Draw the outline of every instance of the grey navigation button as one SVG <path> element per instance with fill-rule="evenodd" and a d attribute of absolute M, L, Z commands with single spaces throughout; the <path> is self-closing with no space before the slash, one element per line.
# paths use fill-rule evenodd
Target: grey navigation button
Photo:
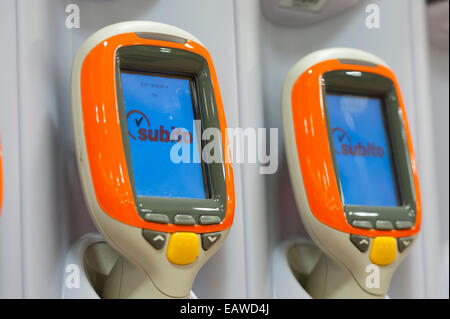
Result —
<path fill-rule="evenodd" d="M 356 235 L 351 234 L 350 237 L 351 242 L 353 243 L 360 252 L 366 252 L 368 249 L 370 245 L 370 238 L 362 236 Z"/>
<path fill-rule="evenodd" d="M 409 229 L 413 227 L 414 226 L 412 222 L 408 221 L 396 221 L 395 225 L 397 229 Z"/>
<path fill-rule="evenodd" d="M 392 223 L 389 221 L 383 220 L 379 220 L 377 221 L 376 222 L 376 229 L 381 230 L 392 230 L 394 228 Z"/>
<path fill-rule="evenodd" d="M 175 215 L 174 222 L 175 224 L 182 225 L 195 225 L 195 218 L 194 220 L 193 216 L 187 215 L 182 215 L 178 214 L 180 215 Z"/>
<path fill-rule="evenodd" d="M 352 222 L 352 226 L 358 228 L 368 229 L 372 229 L 373 227 L 371 222 L 366 220 L 355 220 Z"/>
<path fill-rule="evenodd" d="M 149 222 L 161 223 L 165 224 L 169 223 L 169 218 L 168 216 L 164 214 L 154 213 L 146 213 L 144 216 L 144 220 L 148 221 Z"/>
<path fill-rule="evenodd" d="M 398 238 L 397 242 L 398 250 L 401 253 L 406 249 L 411 246 L 412 243 L 414 239 L 412 238 L 414 237 L 405 237 L 403 238 Z"/>
<path fill-rule="evenodd" d="M 165 244 L 166 240 L 166 233 L 153 231 L 145 229 L 143 229 L 142 232 L 143 237 L 156 249 L 158 250 L 163 248 Z"/>
<path fill-rule="evenodd" d="M 202 234 L 201 236 L 202 248 L 206 251 L 221 238 L 221 234 L 220 232 L 216 232 L 214 233 L 210 233 Z"/>
<path fill-rule="evenodd" d="M 219 216 L 203 215 L 205 216 L 200 216 L 200 224 L 203 225 L 219 224 L 221 221 L 220 217 Z"/>

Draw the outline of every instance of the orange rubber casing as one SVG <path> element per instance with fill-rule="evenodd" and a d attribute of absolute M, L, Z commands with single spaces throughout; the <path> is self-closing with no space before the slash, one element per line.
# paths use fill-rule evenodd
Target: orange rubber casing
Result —
<path fill-rule="evenodd" d="M 397 238 L 411 236 L 419 233 L 421 222 L 421 206 L 419 184 L 416 162 L 405 109 L 396 78 L 391 70 L 381 65 L 375 67 L 349 64 L 342 64 L 337 58 L 321 62 L 311 67 L 300 75 L 293 87 L 291 96 L 293 119 L 298 156 L 305 190 L 311 212 L 321 222 L 330 227 L 343 232 L 370 237 L 389 236 Z M 375 73 L 388 78 L 394 83 L 404 126 L 411 165 L 416 199 L 416 218 L 414 227 L 406 230 L 371 230 L 356 228 L 352 226 L 347 222 L 339 190 L 338 182 L 336 178 L 329 142 L 330 137 L 327 130 L 322 81 L 323 73 L 336 70 L 348 70 Z M 308 149 L 308 155 L 302 154 L 301 149 Z"/>
<path fill-rule="evenodd" d="M 98 204 L 106 214 L 119 221 L 132 226 L 171 233 L 182 231 L 199 233 L 216 232 L 231 227 L 234 215 L 234 203 L 235 199 L 232 168 L 228 137 L 226 131 L 226 121 L 218 82 L 212 60 L 208 52 L 202 45 L 190 40 L 185 43 L 180 43 L 140 38 L 134 33 L 126 33 L 110 37 L 93 48 L 84 59 L 81 71 L 81 98 L 84 133 L 91 176 Z M 131 45 L 148 45 L 179 49 L 192 52 L 203 57 L 207 62 L 211 75 L 213 89 L 216 101 L 225 159 L 224 160 L 227 200 L 226 212 L 225 217 L 221 224 L 215 225 L 198 225 L 188 226 L 147 222 L 139 216 L 134 199 L 123 148 L 116 91 L 116 67 L 115 58 L 117 48 Z"/>

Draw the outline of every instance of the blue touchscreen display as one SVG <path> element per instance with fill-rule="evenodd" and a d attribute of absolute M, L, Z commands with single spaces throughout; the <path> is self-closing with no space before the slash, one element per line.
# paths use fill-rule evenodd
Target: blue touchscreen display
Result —
<path fill-rule="evenodd" d="M 381 99 L 359 96 L 331 94 L 327 93 L 326 98 L 329 119 L 335 152 L 335 158 L 338 170 L 343 204 L 347 205 L 370 206 L 398 206 L 400 202 L 396 180 L 391 157 L 390 145 L 384 120 Z"/>
<path fill-rule="evenodd" d="M 130 149 L 136 196 L 205 199 L 206 195 L 202 167 L 199 158 L 200 151 L 197 138 L 198 134 L 194 122 L 194 111 L 190 82 L 188 78 L 121 72 L 121 81 L 126 114 Z M 184 160 L 180 161 L 178 157 L 171 156 L 171 151 L 177 143 L 185 143 L 184 152 Z M 178 150 L 177 155 L 184 151 Z"/>

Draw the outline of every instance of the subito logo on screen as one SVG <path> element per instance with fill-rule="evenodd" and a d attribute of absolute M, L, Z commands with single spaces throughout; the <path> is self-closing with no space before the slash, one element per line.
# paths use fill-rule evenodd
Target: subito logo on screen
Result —
<path fill-rule="evenodd" d="M 128 136 L 134 140 L 152 142 L 183 142 L 188 144 L 192 143 L 193 137 L 191 133 L 186 129 L 173 126 L 167 128 L 163 125 L 156 126 L 156 128 L 151 128 L 151 124 L 149 118 L 142 112 L 138 110 L 132 110 L 127 113 Z"/>
<path fill-rule="evenodd" d="M 359 141 L 353 144 L 352 143 L 349 136 L 345 130 L 341 128 L 335 128 L 332 130 L 332 134 L 334 141 L 335 149 L 335 153 L 346 156 L 356 156 L 379 157 L 384 157 L 385 151 L 383 147 L 375 145 L 374 143 L 370 142 L 363 143 Z"/>

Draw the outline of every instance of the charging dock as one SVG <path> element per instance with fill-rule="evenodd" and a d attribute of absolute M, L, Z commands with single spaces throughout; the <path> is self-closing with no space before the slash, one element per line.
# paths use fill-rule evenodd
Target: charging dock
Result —
<path fill-rule="evenodd" d="M 116 263 L 121 257 L 105 240 L 99 233 L 88 233 L 79 238 L 72 246 L 68 252 L 65 259 L 63 279 L 63 299 L 101 299 L 103 295 L 103 290 L 106 280 L 111 273 Z M 196 295 L 191 291 L 188 299 L 197 299 Z"/>
<path fill-rule="evenodd" d="M 311 295 L 304 288 L 309 276 L 313 271 L 323 253 L 312 241 L 299 238 L 295 238 L 281 243 L 275 250 L 272 259 L 273 282 L 274 298 L 297 299 L 312 299 Z"/>

